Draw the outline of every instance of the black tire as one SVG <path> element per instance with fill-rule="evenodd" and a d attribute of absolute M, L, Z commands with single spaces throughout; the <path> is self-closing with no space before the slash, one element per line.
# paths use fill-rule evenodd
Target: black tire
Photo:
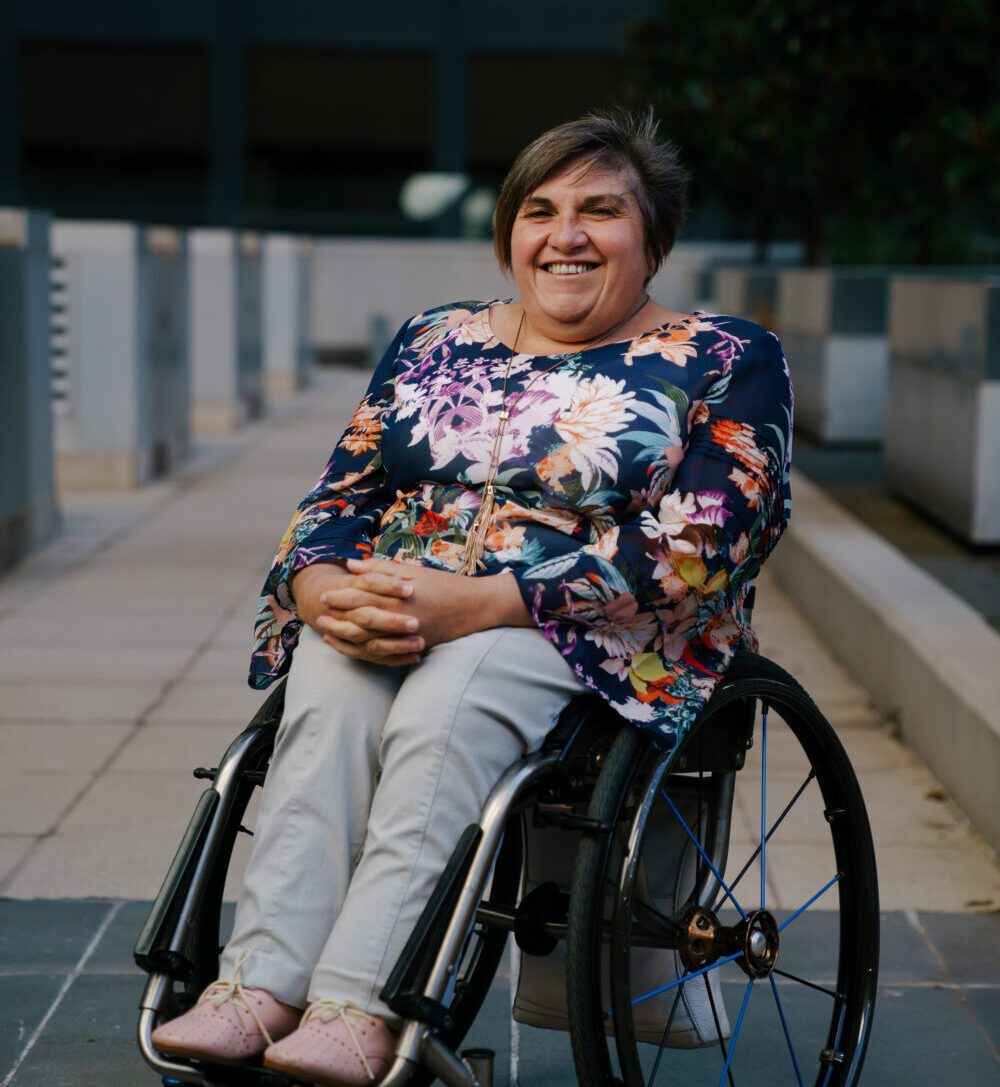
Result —
<path fill-rule="evenodd" d="M 837 735 L 807 694 L 777 665 L 753 654 L 739 654 L 699 721 L 678 749 L 666 755 L 624 730 L 610 751 L 591 802 L 590 817 L 620 830 L 584 841 L 574 870 L 567 952 L 568 1009 L 577 1074 L 581 1087 L 720 1084 L 852 1087 L 858 1083 L 871 1027 L 877 980 L 879 918 L 876 868 L 870 828 L 857 780 Z M 731 900 L 693 843 L 694 839 L 714 858 Z M 735 813 L 731 837 L 724 820 L 730 801 Z M 765 842 L 763 874 L 757 856 L 762 836 Z M 708 817 L 714 809 L 723 812 L 722 825 Z M 611 963 L 602 982 L 602 958 Z M 614 1034 L 605 1033 L 609 1012 Z"/>

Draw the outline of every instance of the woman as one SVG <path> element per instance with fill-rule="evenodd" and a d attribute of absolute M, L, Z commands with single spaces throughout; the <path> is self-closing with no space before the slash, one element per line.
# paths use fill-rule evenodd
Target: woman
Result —
<path fill-rule="evenodd" d="M 548 131 L 522 152 L 501 189 L 493 223 L 498 260 L 517 285 L 519 300 L 449 304 L 412 318 L 397 334 L 317 486 L 302 503 L 280 547 L 261 599 L 250 682 L 261 689 L 288 670 L 286 706 L 265 788 L 255 844 L 221 975 L 192 1010 L 153 1033 L 154 1044 L 166 1053 L 232 1063 L 263 1057 L 266 1067 L 325 1084 L 377 1082 L 391 1061 L 398 1021 L 377 997 L 463 827 L 477 819 L 488 791 L 508 764 L 540 741 L 572 696 L 593 690 L 665 748 L 675 744 L 699 713 L 738 645 L 753 641 L 741 609 L 746 590 L 786 523 L 791 398 L 787 369 L 774 334 L 737 318 L 675 312 L 649 299 L 645 286 L 673 247 L 683 213 L 683 173 L 650 119 L 609 112 Z"/>

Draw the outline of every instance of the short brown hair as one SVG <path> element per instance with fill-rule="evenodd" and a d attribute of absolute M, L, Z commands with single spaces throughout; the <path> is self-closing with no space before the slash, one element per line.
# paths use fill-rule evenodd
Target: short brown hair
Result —
<path fill-rule="evenodd" d="M 675 244 L 684 217 L 687 176 L 675 145 L 658 137 L 658 124 L 651 109 L 640 114 L 617 108 L 586 113 L 582 118 L 549 129 L 521 151 L 503 182 L 493 216 L 494 248 L 501 268 L 509 273 L 512 265 L 511 236 L 520 205 L 545 179 L 574 159 L 583 159 L 588 166 L 628 170 L 639 182 L 634 192 L 643 219 L 646 249 L 654 273 L 661 265 Z"/>

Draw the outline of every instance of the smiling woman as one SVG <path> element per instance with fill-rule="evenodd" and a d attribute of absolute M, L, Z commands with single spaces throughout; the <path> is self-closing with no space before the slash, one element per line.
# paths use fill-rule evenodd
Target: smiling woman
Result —
<path fill-rule="evenodd" d="M 191 1011 L 153 1033 L 154 1044 L 165 1053 L 231 1064 L 263 1057 L 266 1067 L 325 1084 L 370 1083 L 385 1074 L 399 1021 L 378 995 L 464 827 L 475 821 L 494 782 L 519 754 L 538 745 L 573 695 L 592 690 L 661 747 L 671 749 L 687 734 L 739 646 L 756 644 L 743 612 L 746 594 L 787 518 L 791 393 L 785 360 L 774 334 L 735 317 L 674 311 L 648 298 L 645 287 L 674 244 L 683 211 L 684 172 L 649 118 L 613 113 L 586 117 L 542 135 L 520 155 L 501 191 L 494 222 L 497 259 L 514 276 L 518 299 L 448 303 L 408 320 L 397 333 L 347 431 L 284 536 L 262 592 L 250 681 L 260 688 L 289 672 L 284 714 L 266 782 L 255 844 L 220 980 Z"/>

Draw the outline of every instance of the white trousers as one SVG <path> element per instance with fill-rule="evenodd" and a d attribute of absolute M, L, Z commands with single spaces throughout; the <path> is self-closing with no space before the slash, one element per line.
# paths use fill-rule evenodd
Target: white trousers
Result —
<path fill-rule="evenodd" d="M 245 985 L 263 988 L 294 1007 L 322 998 L 348 1000 L 394 1024 L 399 1020 L 377 997 L 465 827 L 479 818 L 484 801 L 504 770 L 524 751 L 538 746 L 570 699 L 585 689 L 556 649 L 534 628 L 495 628 L 436 646 L 413 668 L 390 668 L 350 660 L 330 648 L 310 628 L 304 628 L 290 668 L 284 713 L 263 792 L 253 848 L 231 938 L 223 955 L 221 977 L 231 979 L 239 953 L 252 952 L 241 972 Z"/>

